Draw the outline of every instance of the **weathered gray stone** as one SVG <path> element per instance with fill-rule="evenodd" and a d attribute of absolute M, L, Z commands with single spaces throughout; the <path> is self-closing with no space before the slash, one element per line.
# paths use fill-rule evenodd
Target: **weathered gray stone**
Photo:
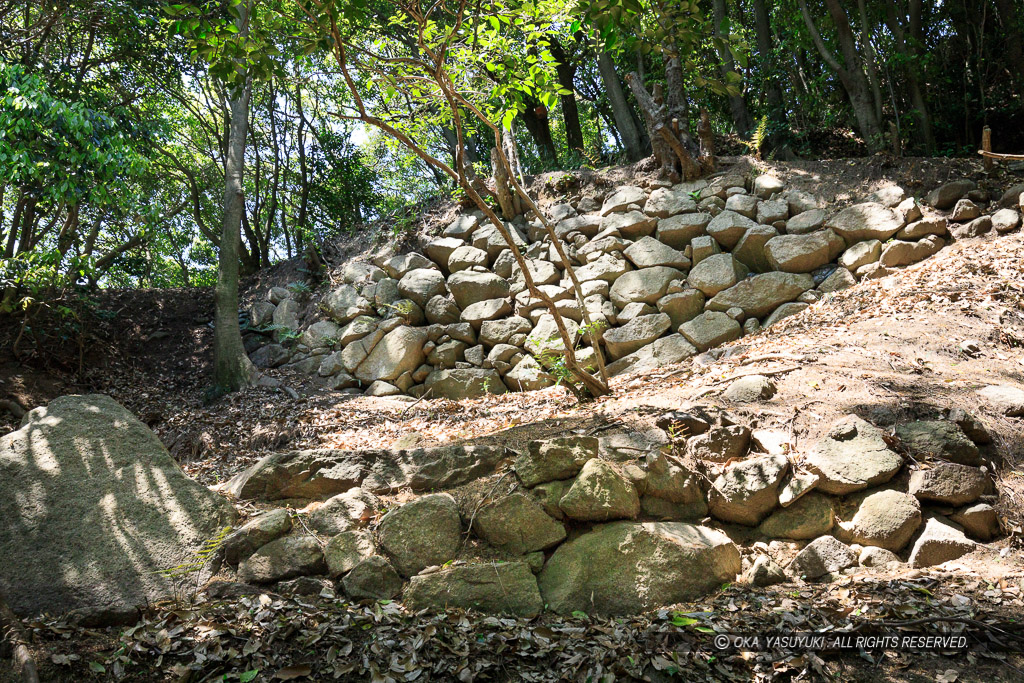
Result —
<path fill-rule="evenodd" d="M 652 191 L 643 208 L 643 212 L 650 216 L 663 219 L 683 213 L 696 211 L 696 203 L 687 193 L 667 188 L 658 188 Z"/>
<path fill-rule="evenodd" d="M 851 521 L 840 523 L 844 540 L 864 545 L 881 547 L 894 552 L 901 550 L 908 542 L 921 525 L 922 517 L 920 505 L 914 496 L 893 490 L 882 490 L 864 497 Z"/>
<path fill-rule="evenodd" d="M 769 400 L 776 394 L 776 388 L 774 382 L 768 377 L 761 375 L 748 375 L 732 382 L 723 394 L 724 399 L 734 402 L 752 402 Z"/>
<path fill-rule="evenodd" d="M 976 543 L 967 538 L 961 527 L 940 517 L 932 516 L 926 520 L 923 530 L 915 541 L 910 554 L 909 563 L 912 567 L 918 568 L 932 566 L 956 559 L 974 550 Z"/>
<path fill-rule="evenodd" d="M 437 398 L 447 398 L 453 400 L 459 400 L 478 397 L 488 394 L 504 394 L 507 389 L 498 372 L 492 369 L 462 368 L 438 370 L 430 373 L 423 385 L 432 392 L 431 396 Z"/>
<path fill-rule="evenodd" d="M 980 468 L 948 462 L 935 462 L 931 468 L 915 470 L 911 475 L 908 492 L 921 500 L 959 506 L 975 502 L 984 493 L 988 482 L 988 477 Z"/>
<path fill-rule="evenodd" d="M 413 610 L 442 610 L 448 608 L 473 609 L 492 614 L 507 614 L 528 618 L 534 617 L 542 611 L 544 606 L 537 584 L 537 579 L 525 562 L 509 562 L 465 565 L 458 565 L 412 577 L 403 597 L 407 607 Z"/>
<path fill-rule="evenodd" d="M 442 564 L 454 558 L 459 546 L 461 535 L 461 524 L 458 508 L 453 498 L 447 494 L 433 494 L 418 498 L 390 511 L 380 520 L 379 537 L 381 549 L 390 557 L 395 568 L 404 576 L 413 576 L 429 566 Z"/>
<path fill-rule="evenodd" d="M 435 264 L 423 255 L 415 252 L 409 252 L 411 253 L 396 255 L 383 264 L 383 268 L 389 277 L 397 280 L 401 280 L 405 274 L 415 269 L 419 269 L 436 268 Z"/>
<path fill-rule="evenodd" d="M 572 485 L 559 501 L 559 506 L 565 515 L 573 519 L 588 521 L 603 521 L 635 518 L 640 512 L 639 496 L 630 481 L 617 472 L 610 464 L 596 458 L 586 461 Z"/>
<path fill-rule="evenodd" d="M 956 222 L 964 222 L 976 219 L 981 215 L 980 208 L 974 202 L 967 198 L 964 198 L 957 201 L 948 220 Z"/>
<path fill-rule="evenodd" d="M 757 225 L 751 218 L 726 209 L 714 217 L 706 227 L 706 233 L 714 238 L 723 248 L 731 250 L 736 246 L 746 231 Z"/>
<path fill-rule="evenodd" d="M 813 580 L 834 572 L 838 572 L 857 564 L 857 555 L 845 544 L 831 536 L 822 536 L 813 541 L 798 553 L 787 568 L 791 574 Z"/>
<path fill-rule="evenodd" d="M 258 516 L 248 522 L 225 538 L 221 546 L 225 562 L 231 566 L 235 566 L 262 546 L 287 534 L 292 529 L 292 518 L 290 512 L 285 509 L 276 509 Z"/>
<path fill-rule="evenodd" d="M 894 240 L 886 244 L 883 249 L 879 261 L 884 267 L 894 267 L 910 265 L 918 262 L 938 252 L 944 246 L 945 242 L 942 238 L 930 234 L 917 242 Z"/>
<path fill-rule="evenodd" d="M 598 456 L 598 439 L 587 436 L 569 436 L 540 441 L 530 441 L 527 453 L 520 456 L 515 463 L 515 470 L 524 486 L 531 487 L 541 483 L 573 477 L 578 473 L 586 462 Z"/>
<path fill-rule="evenodd" d="M 738 282 L 744 279 L 749 271 L 747 267 L 735 259 L 731 254 L 723 253 L 709 256 L 703 259 L 692 268 L 687 278 L 688 284 L 704 293 L 707 297 L 712 297 L 722 291 L 734 286 Z"/>
<path fill-rule="evenodd" d="M 767 555 L 759 555 L 745 575 L 745 579 L 750 583 L 759 587 L 766 587 L 785 582 L 787 578 L 783 569 L 772 559 Z"/>
<path fill-rule="evenodd" d="M 556 381 L 554 377 L 543 368 L 539 364 L 533 356 L 526 356 L 517 363 L 503 378 L 506 386 L 510 391 L 530 391 L 542 389 L 554 385 Z"/>
<path fill-rule="evenodd" d="M 772 195 L 783 190 L 785 186 L 782 180 L 767 174 L 761 174 L 754 179 L 753 186 L 753 194 L 762 199 L 767 199 Z"/>
<path fill-rule="evenodd" d="M 820 477 L 818 488 L 822 492 L 834 495 L 844 495 L 886 482 L 899 470 L 902 464 L 902 458 L 888 447 L 881 431 L 855 415 L 851 415 L 834 423 L 826 436 L 815 445 L 805 459 L 805 463 L 812 472 Z"/>
<path fill-rule="evenodd" d="M 824 294 L 843 290 L 855 286 L 857 282 L 856 277 L 847 269 L 840 266 L 817 287 L 818 291 Z"/>
<path fill-rule="evenodd" d="M 344 284 L 333 290 L 323 299 L 322 305 L 326 314 L 339 324 L 344 324 L 360 315 L 371 315 L 375 313 L 373 306 L 370 301 L 360 295 L 357 289 L 353 285 Z M 278 320 L 278 314 L 282 312 L 282 307 L 280 304 L 275 314 L 274 323 L 294 329 L 297 325 L 290 325 Z M 297 302 L 293 305 L 298 308 Z"/>
<path fill-rule="evenodd" d="M 510 290 L 508 281 L 492 273 L 468 271 L 460 271 L 452 274 L 448 279 L 447 286 L 459 308 L 463 310 L 473 303 L 486 300 L 507 298 L 510 294 Z"/>
<path fill-rule="evenodd" d="M 321 574 L 326 568 L 322 549 L 316 539 L 310 536 L 288 536 L 269 542 L 239 564 L 238 573 L 239 580 L 248 583 L 270 583 L 287 579 L 302 575 Z"/>
<path fill-rule="evenodd" d="M 789 461 L 783 456 L 766 455 L 748 458 L 747 460 L 727 466 L 724 472 L 714 481 L 709 494 L 709 506 L 712 516 L 723 521 L 753 526 L 757 526 L 778 504 L 778 487 L 789 468 Z"/>
<path fill-rule="evenodd" d="M 996 537 L 1001 532 L 998 514 L 992 506 L 983 503 L 979 503 L 958 511 L 949 517 L 951 521 L 962 526 L 967 535 L 982 541 L 989 541 Z"/>
<path fill-rule="evenodd" d="M 379 380 L 389 381 L 395 379 L 404 373 L 414 371 L 425 359 L 423 346 L 427 340 L 427 333 L 425 329 L 406 326 L 401 326 L 387 333 L 373 348 L 355 370 L 354 376 L 361 381 L 368 383 Z"/>
<path fill-rule="evenodd" d="M 398 286 L 399 292 L 403 297 L 412 301 L 423 309 L 432 297 L 446 293 L 445 279 L 442 273 L 435 268 L 416 268 L 405 273 L 399 281 Z"/>
<path fill-rule="evenodd" d="M 377 497 L 370 492 L 358 487 L 353 487 L 347 491 L 330 498 L 322 505 L 309 515 L 308 524 L 310 528 L 319 533 L 331 536 L 344 532 L 364 527 L 375 517 L 379 503 Z"/>
<path fill-rule="evenodd" d="M 824 210 L 820 209 L 812 209 L 812 210 L 799 214 L 788 219 L 786 223 L 786 233 L 794 235 L 800 235 L 813 232 L 822 228 L 826 217 Z"/>
<path fill-rule="evenodd" d="M 616 213 L 609 215 L 602 220 L 599 235 L 618 235 L 627 239 L 638 239 L 653 233 L 657 224 L 657 219 L 649 217 L 640 211 L 630 211 L 623 213 Z"/>
<path fill-rule="evenodd" d="M 516 555 L 522 555 L 536 551 L 548 549 L 564 540 L 567 535 L 564 526 L 549 516 L 542 505 L 529 495 L 520 492 L 500 498 L 481 507 L 473 520 L 473 531 L 493 546 Z"/>
<path fill-rule="evenodd" d="M 750 219 L 755 219 L 757 215 L 760 200 L 757 196 L 742 194 L 735 194 L 727 198 L 725 208 L 726 211 L 732 211 Z"/>
<path fill-rule="evenodd" d="M 486 251 L 469 245 L 463 245 L 452 251 L 446 264 L 450 273 L 454 273 L 472 268 L 473 266 L 487 267 L 489 259 Z"/>
<path fill-rule="evenodd" d="M 687 414 L 683 412 L 683 422 L 678 424 L 682 424 L 685 432 L 688 436 L 686 443 L 687 454 L 698 461 L 723 462 L 742 457 L 746 454 L 750 440 L 750 431 L 746 426 L 738 425 L 709 427 L 700 432 L 691 426 L 692 422 L 686 419 Z"/>
<path fill-rule="evenodd" d="M 935 421 L 918 421 L 897 426 L 896 435 L 910 452 L 917 457 L 926 456 L 937 457 L 955 463 L 967 465 L 977 465 L 981 462 L 979 449 L 960 429 L 955 423 L 944 420 Z"/>
<path fill-rule="evenodd" d="M 323 551 L 328 574 L 335 578 L 345 575 L 361 563 L 374 555 L 375 549 L 372 536 L 368 531 L 346 531 L 332 537 L 328 542 Z"/>
<path fill-rule="evenodd" d="M 770 241 L 778 236 L 778 230 L 768 225 L 757 225 L 748 229 L 738 243 L 732 253 L 735 259 L 742 263 L 754 272 L 767 272 L 773 269 L 766 254 L 766 246 Z"/>
<path fill-rule="evenodd" d="M 764 328 L 770 327 L 784 318 L 797 314 L 808 308 L 809 304 L 798 302 L 784 303 L 776 309 L 763 321 L 762 326 Z"/>
<path fill-rule="evenodd" d="M 654 238 L 648 236 L 640 239 L 627 247 L 623 252 L 627 259 L 638 268 L 643 269 L 658 266 L 665 266 L 676 269 L 688 269 L 691 263 L 684 253 L 666 245 Z"/>
<path fill-rule="evenodd" d="M 938 209 L 943 210 L 951 208 L 963 197 L 969 192 L 976 189 L 977 185 L 973 181 L 967 180 L 960 180 L 947 183 L 938 187 L 927 195 L 924 202 Z"/>
<path fill-rule="evenodd" d="M 707 309 L 713 311 L 725 311 L 733 307 L 740 307 L 747 316 L 759 318 L 768 314 L 782 304 L 795 300 L 798 296 L 814 287 L 814 280 L 809 274 L 771 272 L 752 276 L 717 294 L 707 302 Z"/>
<path fill-rule="evenodd" d="M 679 334 L 674 334 L 658 339 L 634 352 L 611 363 L 606 367 L 610 376 L 615 376 L 628 372 L 639 372 L 653 370 L 668 365 L 674 364 L 699 353 L 696 349 Z"/>
<path fill-rule="evenodd" d="M 884 568 L 899 565 L 900 561 L 897 555 L 891 551 L 886 549 L 873 546 L 868 546 L 862 549 L 858 557 L 858 563 L 863 567 Z"/>
<path fill-rule="evenodd" d="M 788 201 L 780 199 L 768 201 L 763 201 L 757 206 L 756 217 L 757 222 L 764 225 L 772 225 L 778 222 L 787 220 L 789 213 Z"/>
<path fill-rule="evenodd" d="M 931 217 L 915 221 L 907 225 L 896 233 L 895 238 L 902 240 L 918 240 L 929 235 L 944 236 L 948 233 L 947 222 L 946 218 L 936 217 Z"/>
<path fill-rule="evenodd" d="M 978 390 L 978 394 L 987 400 L 1003 415 L 1009 417 L 1024 417 L 1024 390 L 1008 385 L 990 385 Z"/>
<path fill-rule="evenodd" d="M 846 244 L 833 231 L 826 229 L 802 235 L 787 234 L 772 238 L 765 244 L 765 251 L 768 262 L 775 270 L 793 273 L 808 273 L 830 262 L 844 250 Z"/>
<path fill-rule="evenodd" d="M 673 281 L 681 278 L 684 274 L 676 269 L 663 266 L 658 266 L 628 272 L 619 277 L 610 287 L 610 297 L 613 303 L 620 309 L 633 302 L 641 302 L 652 304 L 666 294 L 669 284 Z"/>
<path fill-rule="evenodd" d="M 600 526 L 560 546 L 546 564 L 538 578 L 542 596 L 549 609 L 560 614 L 569 614 L 574 611 L 602 614 L 635 614 L 661 606 L 698 598 L 735 579 L 741 568 L 738 549 L 723 533 L 709 528 L 678 522 L 660 522 L 646 523 L 618 522 Z"/>
<path fill-rule="evenodd" d="M 621 327 L 610 330 L 604 333 L 604 339 L 608 353 L 612 360 L 616 360 L 634 352 L 652 342 L 671 328 L 671 319 L 665 313 L 658 313 L 651 315 L 642 315 L 633 319 L 627 324 Z"/>
<path fill-rule="evenodd" d="M 742 329 L 741 324 L 724 313 L 712 311 L 707 311 L 680 326 L 679 331 L 698 351 L 704 351 L 709 348 L 740 338 Z"/>
<path fill-rule="evenodd" d="M 600 212 L 602 216 L 607 216 L 614 213 L 626 211 L 627 207 L 632 204 L 637 204 L 642 206 L 647 200 L 647 194 L 643 189 L 633 186 L 623 186 L 618 188 L 611 194 L 606 197 L 604 201 Z"/>
<path fill-rule="evenodd" d="M 655 235 L 658 240 L 671 247 L 680 250 L 689 245 L 694 238 L 705 235 L 707 226 L 712 218 L 710 213 L 688 213 L 674 216 L 658 221 Z"/>
<path fill-rule="evenodd" d="M 835 519 L 833 504 L 829 497 L 816 493 L 808 493 L 789 506 L 777 510 L 765 519 L 759 526 L 759 531 L 768 537 L 801 540 L 813 539 L 827 533 L 832 529 Z"/>
<path fill-rule="evenodd" d="M 453 252 L 466 244 L 464 240 L 453 237 L 442 237 L 431 241 L 425 245 L 424 250 L 427 256 L 435 263 L 443 268 L 447 268 L 450 257 Z"/>
<path fill-rule="evenodd" d="M 342 582 L 346 595 L 353 600 L 362 600 L 369 599 L 376 600 L 391 599 L 401 592 L 403 585 L 401 578 L 395 570 L 385 558 L 375 555 L 360 562 L 347 573 Z"/>
<path fill-rule="evenodd" d="M 1002 234 L 1010 233 L 1018 228 L 1021 223 L 1021 216 L 1019 212 L 1013 209 L 1000 209 L 993 214 L 991 218 L 993 227 L 997 233 Z"/>
<path fill-rule="evenodd" d="M 0 590 L 15 613 L 28 616 L 46 611 L 56 615 L 76 610 L 98 622 L 136 621 L 138 608 L 174 593 L 174 580 L 160 572 L 181 564 L 238 517 L 226 500 L 185 476 L 155 434 L 113 399 L 103 395 L 61 396 L 24 415 L 21 428 L 0 438 L 0 544 L 4 559 L 0 564 Z"/>
<path fill-rule="evenodd" d="M 677 329 L 680 325 L 693 319 L 704 311 L 705 298 L 702 292 L 696 289 L 686 289 L 681 292 L 667 295 L 658 300 L 656 304 L 658 311 L 668 315 L 671 321 L 672 329 Z"/>
<path fill-rule="evenodd" d="M 826 221 L 825 227 L 830 228 L 848 244 L 864 240 L 876 239 L 882 241 L 886 240 L 894 235 L 903 225 L 903 219 L 892 210 L 878 203 L 868 202 L 848 207 Z"/>

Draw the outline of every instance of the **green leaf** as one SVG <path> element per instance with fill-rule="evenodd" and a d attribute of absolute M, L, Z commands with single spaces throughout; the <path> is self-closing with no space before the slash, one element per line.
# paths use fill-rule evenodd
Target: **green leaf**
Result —
<path fill-rule="evenodd" d="M 259 673 L 259 669 L 255 669 L 244 672 L 238 676 L 241 683 L 249 683 L 254 680 Z"/>
<path fill-rule="evenodd" d="M 89 668 L 92 672 L 99 673 L 106 673 L 106 668 L 102 663 L 95 661 L 91 661 L 89 664 Z"/>

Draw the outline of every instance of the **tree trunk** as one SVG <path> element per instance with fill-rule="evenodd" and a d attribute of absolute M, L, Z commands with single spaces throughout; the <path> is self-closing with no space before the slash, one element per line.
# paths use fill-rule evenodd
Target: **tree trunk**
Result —
<path fill-rule="evenodd" d="M 678 121 L 678 128 L 675 132 L 689 132 L 689 111 L 683 79 L 683 73 L 681 59 L 678 53 L 678 48 L 675 48 L 675 52 L 671 53 L 666 52 L 664 57 L 665 71 L 665 104 L 669 122 Z"/>
<path fill-rule="evenodd" d="M 543 170 L 553 170 L 558 168 L 557 150 L 551 132 L 547 109 L 536 100 L 528 99 L 526 103 L 526 108 L 521 117 L 535 144 L 542 162 L 546 168 Z"/>
<path fill-rule="evenodd" d="M 881 123 L 876 115 L 874 101 L 867 78 L 860 65 L 853 34 L 846 12 L 838 0 L 825 0 L 836 29 L 837 36 L 843 55 L 845 66 L 831 52 L 825 44 L 810 14 L 805 0 L 798 0 L 803 18 L 819 53 L 828 66 L 837 74 L 847 94 L 861 134 L 869 150 L 873 152 L 882 148 L 883 142 Z"/>
<path fill-rule="evenodd" d="M 784 100 L 782 90 L 778 80 L 776 70 L 777 66 L 773 58 L 772 42 L 773 38 L 771 29 L 770 12 L 765 0 L 752 0 L 755 22 L 755 28 L 756 42 L 764 75 L 766 101 L 775 116 L 785 120 Z"/>
<path fill-rule="evenodd" d="M 619 131 L 629 161 L 638 161 L 646 156 L 647 150 L 640 130 L 636 123 L 630 106 L 616 72 L 614 63 L 611 57 L 604 51 L 599 51 L 597 56 L 599 69 L 608 99 L 611 105 L 616 127 Z"/>
<path fill-rule="evenodd" d="M 901 14 L 897 16 L 893 3 L 886 3 L 886 23 L 894 38 L 894 45 L 902 58 L 904 75 L 906 79 L 911 103 L 914 108 L 914 114 L 918 121 L 918 135 L 929 155 L 935 151 L 935 140 L 926 98 L 921 83 L 921 41 L 923 37 L 920 33 L 921 19 L 921 0 L 911 0 L 909 4 L 909 19 Z M 904 28 L 903 21 L 908 21 L 908 26 Z"/>
<path fill-rule="evenodd" d="M 871 43 L 871 35 L 867 15 L 865 0 L 858 0 L 858 10 L 861 27 L 861 44 L 865 54 L 865 61 L 867 68 L 867 74 L 874 101 L 876 118 L 881 122 L 883 117 L 883 99 L 878 74 L 874 49 Z"/>
<path fill-rule="evenodd" d="M 994 0 L 995 6 L 1005 39 L 1003 43 L 1006 48 L 1007 54 L 1008 75 L 1016 85 L 1017 92 L 1024 90 L 1024 48 L 1021 43 L 1024 39 L 1020 26 L 1020 11 L 1015 9 L 1013 0 Z M 918 14 L 920 14 L 920 0 L 916 0 Z M 912 12 L 915 1 L 911 0 Z"/>
<path fill-rule="evenodd" d="M 570 95 L 560 95 L 564 123 L 565 127 L 567 144 L 570 150 L 584 151 L 584 143 L 579 114 L 578 104 L 576 100 L 574 81 L 576 66 L 570 63 L 567 55 L 557 39 L 552 39 L 550 49 L 552 54 L 558 62 L 556 69 L 559 85 L 566 90 L 570 91 Z"/>
<path fill-rule="evenodd" d="M 215 395 L 232 392 L 253 383 L 256 372 L 244 351 L 238 320 L 239 255 L 241 238 L 241 223 L 244 210 L 243 177 L 251 83 L 247 76 L 244 85 L 238 86 L 230 100 L 231 123 L 226 164 L 226 176 L 224 200 L 224 212 L 220 245 L 218 279 L 215 291 L 215 320 L 213 390 Z M 248 22 L 253 0 L 239 5 L 239 30 L 245 35 L 248 31 Z"/>
<path fill-rule="evenodd" d="M 742 91 L 736 94 L 728 96 L 729 105 L 737 134 L 744 139 L 751 130 L 751 120 Z M 722 33 L 722 24 L 727 20 L 728 16 L 725 0 L 714 0 L 713 6 L 714 20 L 714 33 L 720 40 L 729 41 L 729 36 Z M 719 45 L 718 50 L 720 58 L 720 70 L 724 80 L 730 72 L 735 72 L 735 64 L 731 52 L 726 48 Z"/>

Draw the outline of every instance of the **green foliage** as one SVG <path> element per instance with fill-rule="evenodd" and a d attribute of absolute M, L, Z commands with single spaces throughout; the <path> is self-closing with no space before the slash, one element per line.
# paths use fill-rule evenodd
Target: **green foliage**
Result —
<path fill-rule="evenodd" d="M 756 159 L 761 160 L 762 149 L 767 138 L 768 124 L 768 116 L 766 113 L 760 120 L 749 141 L 739 140 L 751 153 Z"/>

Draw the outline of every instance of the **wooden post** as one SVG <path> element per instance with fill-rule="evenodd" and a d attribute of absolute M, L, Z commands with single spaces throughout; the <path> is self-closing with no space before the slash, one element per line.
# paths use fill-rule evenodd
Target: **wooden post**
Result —
<path fill-rule="evenodd" d="M 982 150 L 985 152 L 992 152 L 991 139 L 991 129 L 988 125 L 983 128 L 982 139 Z M 991 172 L 994 167 L 994 160 L 990 156 L 984 155 L 984 170 L 987 172 Z"/>

